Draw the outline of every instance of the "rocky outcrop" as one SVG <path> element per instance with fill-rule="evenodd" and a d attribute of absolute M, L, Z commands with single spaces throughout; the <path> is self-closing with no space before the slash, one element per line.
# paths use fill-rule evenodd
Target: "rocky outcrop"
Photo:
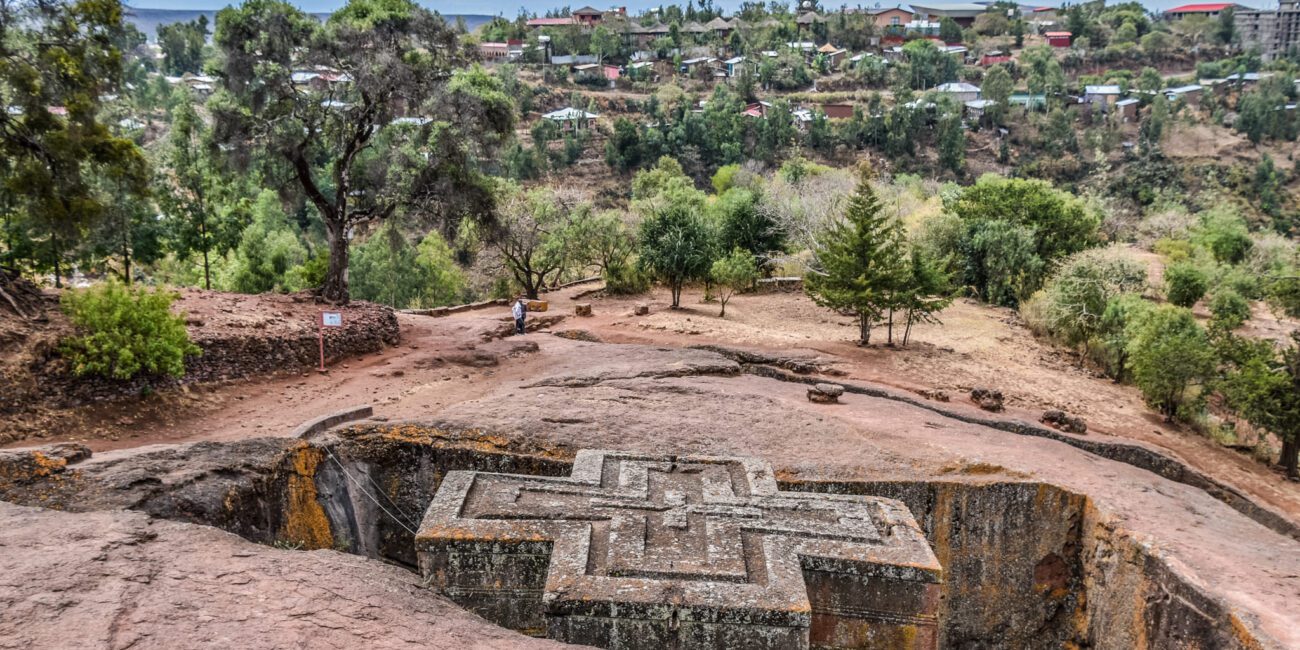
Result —
<path fill-rule="evenodd" d="M 0 503 L 0 611 L 0 648 L 205 648 L 365 647 L 560 648 L 561 644 L 531 639 L 490 624 L 424 589 L 417 575 L 383 563 L 331 550 L 300 552 L 256 544 L 211 527 L 154 519 L 140 512 L 107 511 L 72 514 Z"/>
<path fill-rule="evenodd" d="M 414 529 L 448 471 L 459 469 L 548 476 L 567 476 L 573 468 L 565 452 L 472 431 L 453 431 L 425 425 L 370 423 L 336 429 L 311 441 L 263 440 L 237 444 L 201 443 L 112 459 L 75 461 L 32 477 L 25 488 L 0 494 L 2 498 L 83 511 L 82 519 L 67 518 L 96 549 L 142 548 L 148 551 L 118 558 L 108 551 L 113 575 L 149 575 L 148 581 L 130 588 L 126 602 L 159 603 L 177 597 L 179 562 L 158 564 L 165 556 L 181 554 L 205 577 L 223 562 L 231 575 L 259 571 L 263 574 L 191 586 L 220 615 L 198 622 L 184 618 L 133 621 L 129 629 L 147 632 L 146 645 L 162 630 L 194 635 L 220 629 L 246 611 L 244 584 L 255 584 L 265 598 L 277 598 L 276 577 L 314 595 L 319 612 L 347 606 L 334 593 L 355 599 L 353 580 L 364 567 L 374 585 L 390 579 L 373 564 L 327 551 L 312 554 L 288 553 L 245 544 L 241 540 L 207 529 L 100 511 L 131 508 L 170 520 L 211 524 L 250 539 L 293 549 L 339 549 L 407 567 L 415 567 Z M 1116 528 L 1081 495 L 1044 484 L 1025 481 L 816 481 L 780 480 L 782 490 L 869 495 L 899 500 L 912 512 L 944 569 L 939 647 L 1183 647 L 1250 648 L 1257 642 L 1245 620 L 1208 594 L 1158 550 Z M 0 581 L 0 605 L 15 587 L 37 589 L 38 574 L 27 568 L 48 559 L 76 569 L 69 549 L 52 549 L 64 523 L 7 507 L 0 509 L 0 575 L 23 575 L 22 581 Z M 154 540 L 120 536 L 99 524 L 104 518 L 135 517 L 131 530 L 170 531 Z M 30 610 L 8 610 L 0 629 L 18 619 L 30 634 L 52 634 L 50 622 Z M 95 574 L 62 578 L 74 591 L 104 578 Z M 16 536 L 35 520 L 49 533 L 44 540 Z M 243 563 L 263 554 L 283 569 L 270 571 Z M 0 468 L 7 468 L 35 452 L 5 452 Z M 80 457 L 76 449 L 39 451 L 47 458 Z M 474 628 L 469 639 L 491 638 L 501 630 Z M 313 558 L 312 570 L 299 573 L 299 558 Z M 88 604 L 87 618 L 109 615 Z M 380 602 L 385 607 L 407 607 L 400 599 Z M 218 549 L 212 556 L 189 545 L 201 545 Z M 147 585 L 161 583 L 156 594 Z M 281 645 L 287 638 L 270 634 Z"/>

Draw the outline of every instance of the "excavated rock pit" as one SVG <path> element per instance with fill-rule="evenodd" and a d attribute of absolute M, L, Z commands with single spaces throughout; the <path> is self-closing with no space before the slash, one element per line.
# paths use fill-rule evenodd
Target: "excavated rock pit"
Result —
<path fill-rule="evenodd" d="M 256 542 L 305 550 L 333 549 L 419 571 L 415 532 L 448 471 L 466 470 L 551 477 L 569 476 L 576 450 L 495 436 L 478 430 L 451 429 L 427 424 L 370 422 L 337 429 L 305 440 L 258 439 L 235 443 L 200 443 L 131 454 L 87 458 L 89 452 L 75 445 L 35 451 L 0 452 L 0 500 L 70 511 L 138 510 L 158 518 L 214 526 Z M 863 495 L 897 500 L 909 509 L 942 568 L 935 640 L 937 647 L 1254 648 L 1272 645 L 1162 556 L 1100 516 L 1089 497 L 1042 482 L 955 476 L 950 480 L 830 481 L 776 474 L 781 491 Z"/>

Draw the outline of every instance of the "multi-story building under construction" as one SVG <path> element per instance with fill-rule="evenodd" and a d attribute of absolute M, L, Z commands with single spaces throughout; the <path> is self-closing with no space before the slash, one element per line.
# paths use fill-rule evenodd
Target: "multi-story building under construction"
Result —
<path fill-rule="evenodd" d="M 1257 49 L 1265 60 L 1271 60 L 1285 56 L 1290 52 L 1300 48 L 1300 0 L 1280 0 L 1278 8 L 1274 10 L 1239 10 L 1234 13 L 1236 25 L 1241 36 L 1243 46 L 1247 49 Z"/>

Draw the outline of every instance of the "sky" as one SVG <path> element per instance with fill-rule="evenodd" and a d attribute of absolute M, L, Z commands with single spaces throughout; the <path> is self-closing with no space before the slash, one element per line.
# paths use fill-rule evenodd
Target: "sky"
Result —
<path fill-rule="evenodd" d="M 531 12 L 542 14 L 548 9 L 567 5 L 576 8 L 587 4 L 580 0 L 421 0 L 422 4 L 445 14 L 477 14 L 515 16 L 523 6 Z M 127 0 L 130 6 L 144 8 L 167 9 L 215 10 L 230 4 L 236 0 Z M 631 13 L 662 4 L 659 0 L 605 0 L 589 2 L 593 6 L 600 8 L 612 6 L 626 6 Z M 343 5 L 346 0 L 290 0 L 296 5 L 309 12 L 329 12 Z M 1191 2 L 1199 2 L 1204 0 L 1141 0 L 1144 5 L 1153 10 L 1161 10 Z M 1242 4 L 1264 8 L 1276 8 L 1276 0 L 1239 0 Z M 730 11 L 740 5 L 740 0 L 714 1 Z M 852 0 L 847 2 L 850 6 L 863 5 L 868 6 L 876 4 L 877 0 Z M 838 6 L 847 0 L 822 0 L 822 4 L 828 6 Z M 878 0 L 883 5 L 897 4 L 899 0 Z M 1059 0 L 1049 0 L 1048 4 L 1060 4 Z M 1029 4 L 1034 0 L 1021 0 Z"/>

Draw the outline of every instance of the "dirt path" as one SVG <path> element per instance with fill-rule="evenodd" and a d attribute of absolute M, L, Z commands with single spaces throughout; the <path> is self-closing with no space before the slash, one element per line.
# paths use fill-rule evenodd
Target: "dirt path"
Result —
<path fill-rule="evenodd" d="M 841 372 L 846 381 L 880 384 L 906 391 L 941 390 L 952 398 L 952 407 L 978 413 L 965 399 L 971 388 L 984 385 L 1000 389 L 1007 395 L 1007 417 L 1034 422 L 1045 409 L 1060 409 L 1086 418 L 1091 436 L 1134 440 L 1153 445 L 1300 521 L 1300 488 L 1264 465 L 1198 435 L 1166 425 L 1144 405 L 1135 387 L 1118 385 L 1078 367 L 1062 350 L 1035 340 L 1010 311 L 961 300 L 943 313 L 944 324 L 917 326 L 909 348 L 857 347 L 851 340 L 856 332 L 850 319 L 820 308 L 799 293 L 737 296 L 729 303 L 727 319 L 718 319 L 716 303 L 702 303 L 700 292 L 686 291 L 681 310 L 668 310 L 666 292 L 635 298 L 582 299 L 595 303 L 592 318 L 568 317 L 552 328 L 558 330 L 582 328 L 605 341 L 674 346 L 713 344 L 818 358 Z M 506 383 L 537 374 L 561 360 L 526 345 L 538 335 L 483 341 L 486 334 L 507 325 L 505 307 L 435 318 L 401 315 L 402 345 L 332 366 L 329 372 L 276 377 L 150 398 L 142 403 L 87 409 L 85 429 L 12 446 L 67 440 L 85 442 L 97 451 L 198 440 L 232 440 L 261 435 L 288 435 L 301 422 L 348 406 L 372 403 L 378 417 L 428 419 Z M 554 296 L 550 316 L 572 314 L 573 295 L 590 287 L 576 287 Z M 633 305 L 649 301 L 650 316 L 632 317 Z M 877 328 L 872 339 L 884 341 L 885 329 Z"/>

